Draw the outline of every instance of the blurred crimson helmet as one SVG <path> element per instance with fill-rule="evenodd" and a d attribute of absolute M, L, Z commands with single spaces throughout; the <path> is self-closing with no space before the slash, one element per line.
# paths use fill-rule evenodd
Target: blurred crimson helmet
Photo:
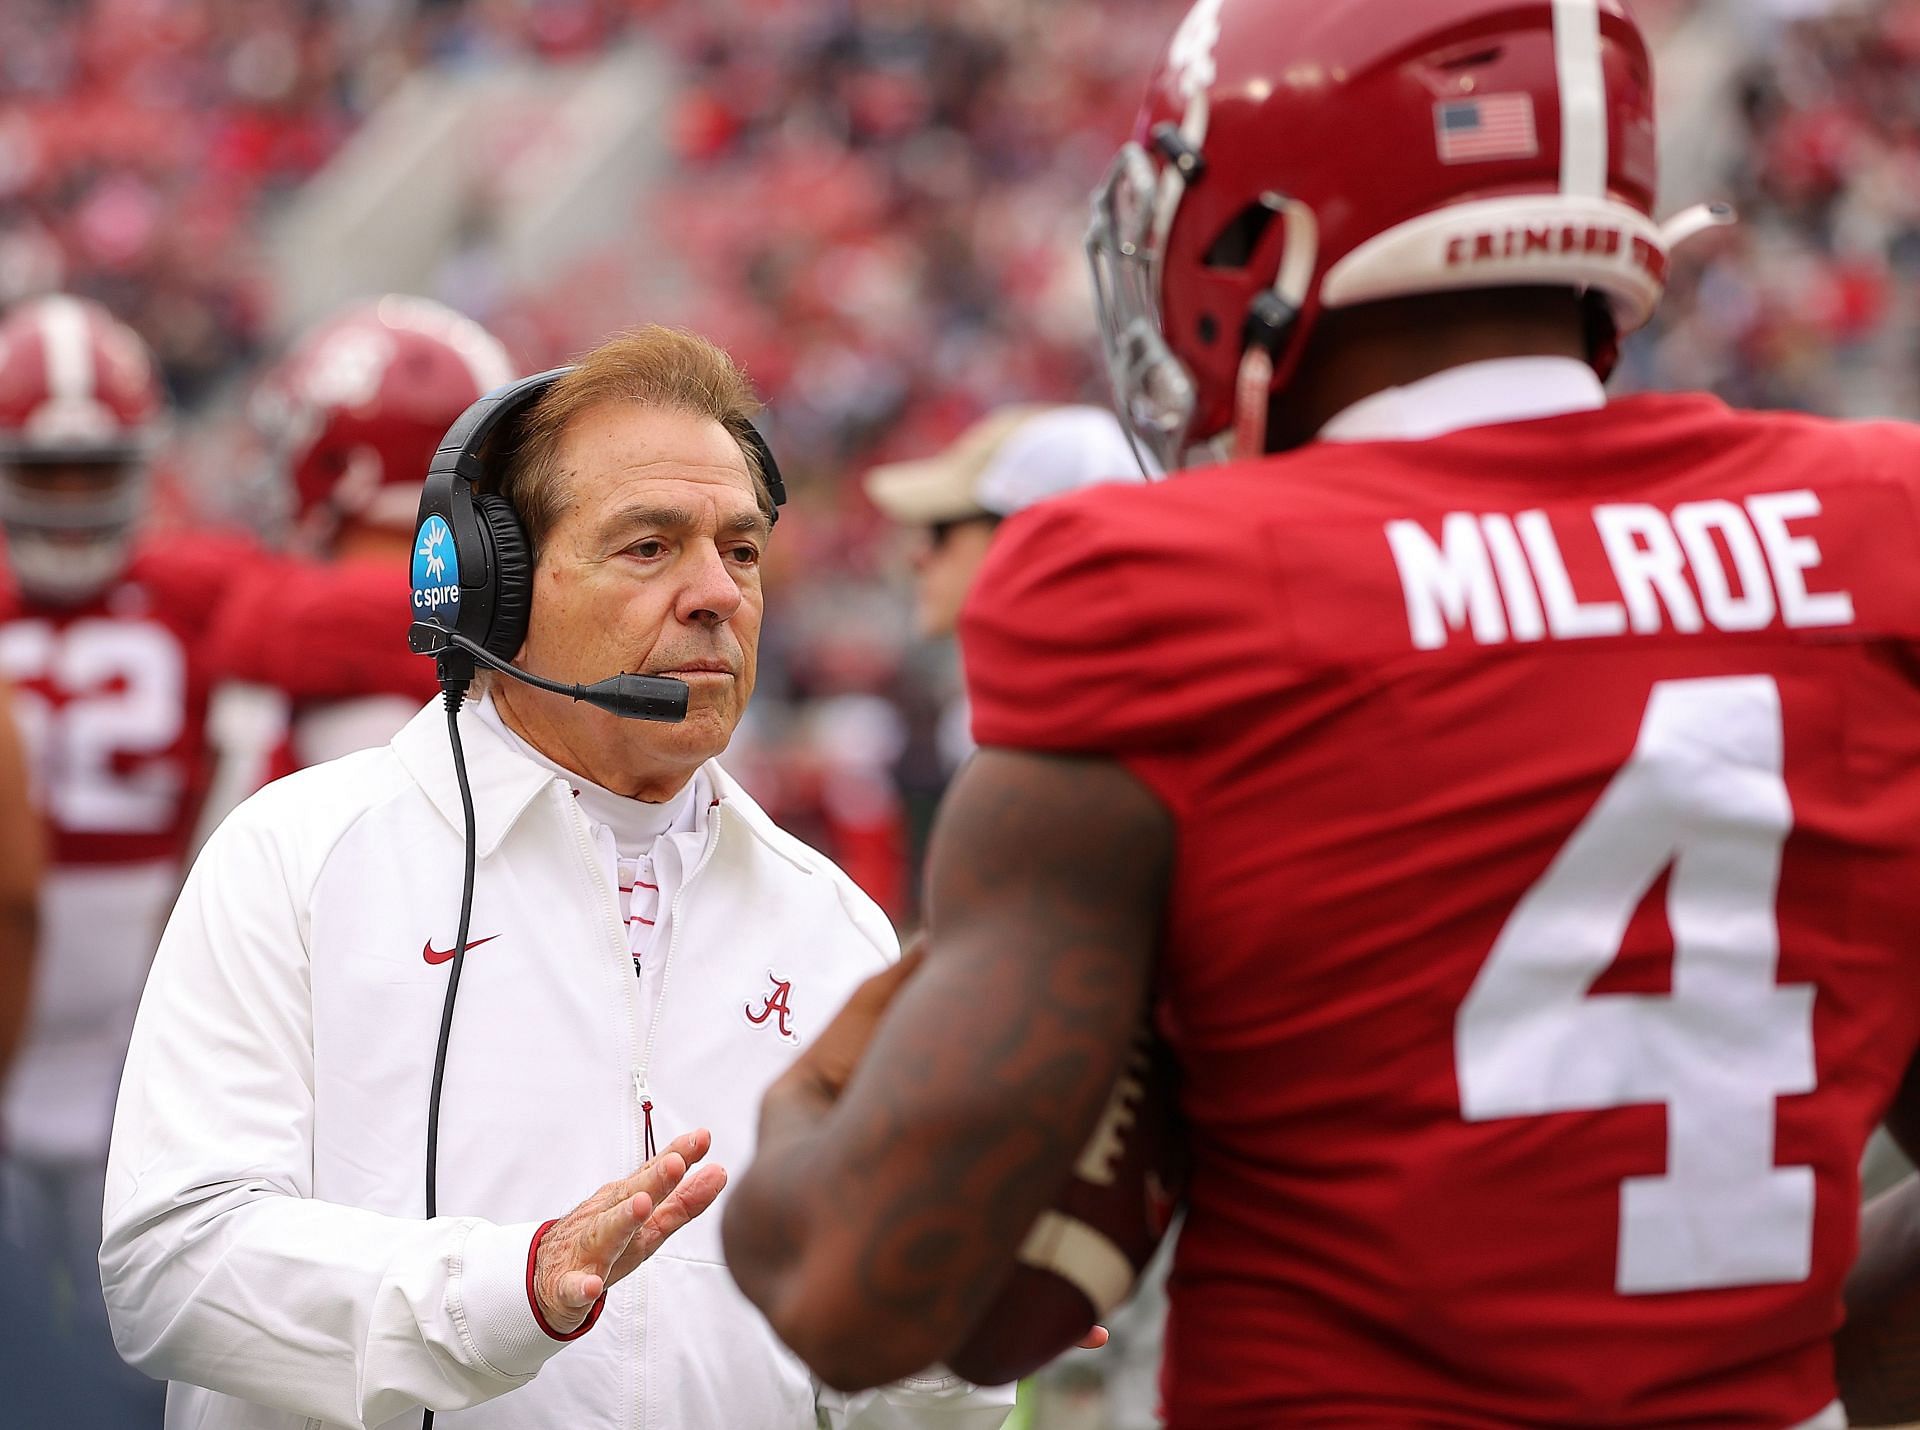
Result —
<path fill-rule="evenodd" d="M 34 599 L 65 603 L 89 600 L 123 571 L 143 508 L 149 459 L 162 431 L 165 405 L 151 355 L 140 337 L 95 302 L 52 294 L 22 303 L 0 320 L 0 526 L 6 531 L 8 563 L 24 591 Z"/>
<path fill-rule="evenodd" d="M 518 375 L 503 346 L 481 326 L 444 305 L 420 298 L 391 295 L 346 309 L 303 336 L 255 396 L 255 421 L 282 456 L 302 528 L 316 540 L 328 539 L 344 520 L 411 530 L 428 466 L 445 432 L 472 402 Z"/>
<path fill-rule="evenodd" d="M 1136 130 L 1096 194 L 1088 244 L 1107 355 L 1122 416 L 1168 470 L 1231 429 L 1287 382 L 1322 311 L 1419 294 L 1506 287 L 1568 287 L 1603 298 L 1616 338 L 1645 324 L 1663 293 L 1673 230 L 1652 221 L 1657 179 L 1653 84 L 1646 42 L 1621 0 L 1199 0 L 1180 26 L 1150 87 Z M 1723 219 L 1700 209 L 1684 220 L 1688 232 Z M 1594 356 L 1603 373 L 1613 362 L 1610 340 Z"/>

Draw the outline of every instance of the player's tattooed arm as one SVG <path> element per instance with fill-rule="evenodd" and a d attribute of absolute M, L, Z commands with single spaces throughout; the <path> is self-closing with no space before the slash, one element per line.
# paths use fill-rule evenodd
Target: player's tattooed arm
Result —
<path fill-rule="evenodd" d="M 1836 1340 L 1836 1368 L 1850 1423 L 1857 1426 L 1906 1424 L 1920 1418 L 1920 1178 L 1910 1177 L 1869 1203 L 1862 1219 L 1859 1256 L 1846 1285 L 1847 1322 Z M 1888 1129 L 1909 1157 L 1920 1161 L 1920 1059 L 1915 1059 L 1886 1119 Z"/>
<path fill-rule="evenodd" d="M 1109 1093 L 1144 1006 L 1173 854 L 1172 821 L 1155 797 L 1114 763 L 985 750 L 961 773 L 943 808 L 929 857 L 929 934 L 923 960 L 872 982 L 763 1102 L 758 1156 L 736 1187 L 723 1223 L 728 1262 L 741 1286 L 821 1378 L 843 1390 L 866 1388 L 921 1371 L 961 1343 L 1011 1267 L 1019 1241 L 1062 1186 Z"/>

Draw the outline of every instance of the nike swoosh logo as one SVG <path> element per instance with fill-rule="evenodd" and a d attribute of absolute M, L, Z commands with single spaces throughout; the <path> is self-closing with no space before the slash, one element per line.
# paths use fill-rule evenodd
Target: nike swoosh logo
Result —
<path fill-rule="evenodd" d="M 443 952 L 434 950 L 429 939 L 423 947 L 423 956 L 427 964 L 438 966 L 449 962 L 455 957 L 455 950 L 451 948 Z M 500 935 L 495 935 L 470 942 L 465 947 L 469 951 L 495 939 Z"/>

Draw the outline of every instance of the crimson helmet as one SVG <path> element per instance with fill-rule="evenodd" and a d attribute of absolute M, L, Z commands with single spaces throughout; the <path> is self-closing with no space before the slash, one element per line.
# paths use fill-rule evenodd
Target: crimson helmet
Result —
<path fill-rule="evenodd" d="M 292 484 L 298 521 L 311 539 L 326 541 L 344 520 L 411 530 L 429 464 L 448 428 L 473 401 L 518 375 L 503 346 L 480 325 L 439 303 L 419 298 L 390 295 L 348 308 L 300 339 L 256 396 L 255 419 L 279 451 Z"/>
<path fill-rule="evenodd" d="M 1657 183 L 1653 85 L 1647 44 L 1622 0 L 1198 0 L 1181 25 L 1150 87 L 1136 130 L 1096 194 L 1088 244 L 1107 355 L 1121 412 L 1144 446 L 1169 470 L 1242 421 L 1263 432 L 1267 401 L 1289 378 L 1322 311 L 1412 295 L 1500 287 L 1568 287 L 1603 298 L 1617 338 L 1645 324 L 1663 293 L 1672 243 L 1731 214 L 1698 209 L 1664 230 L 1651 219 Z M 1604 377 L 1613 360 L 1610 340 L 1593 356 Z"/>
<path fill-rule="evenodd" d="M 96 303 L 64 295 L 51 295 L 21 303 L 0 322 L 0 525 L 6 532 L 8 564 L 28 596 L 67 604 L 88 599 L 113 581 L 125 567 L 144 502 L 148 462 L 162 429 L 164 402 L 151 356 L 141 338 Z"/>

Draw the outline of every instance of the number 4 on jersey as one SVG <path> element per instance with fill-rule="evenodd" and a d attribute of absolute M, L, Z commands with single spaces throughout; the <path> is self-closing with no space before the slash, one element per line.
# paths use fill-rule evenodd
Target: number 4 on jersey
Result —
<path fill-rule="evenodd" d="M 1757 676 L 1664 682 L 1654 686 L 1633 753 L 1545 873 L 1509 917 L 1455 1022 L 1455 1049 L 1463 1115 L 1471 1121 L 1663 1103 L 1669 1128 L 1666 1173 L 1626 1178 L 1621 1187 L 1616 1289 L 1627 1295 L 1801 1281 L 1811 1273 L 1814 1200 L 1813 1169 L 1774 1166 L 1775 1099 L 1815 1087 L 1811 986 L 1776 984 L 1779 936 L 1775 902 L 1782 848 L 1793 820 L 1784 778 L 1781 700 L 1773 679 Z M 1674 941 L 1671 995 L 1588 994 L 1615 959 L 1637 907 L 1669 867 L 1668 918 Z"/>

